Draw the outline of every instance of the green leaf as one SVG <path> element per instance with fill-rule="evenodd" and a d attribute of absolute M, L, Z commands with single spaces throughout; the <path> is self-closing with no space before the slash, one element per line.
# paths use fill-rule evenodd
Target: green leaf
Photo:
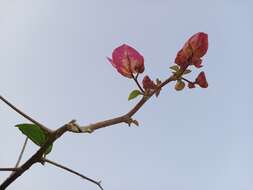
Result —
<path fill-rule="evenodd" d="M 35 124 L 31 124 L 23 123 L 25 124 L 20 124 L 16 125 L 23 134 L 27 136 L 30 140 L 40 147 L 44 145 L 48 138 L 47 134 L 45 134 L 45 132 L 36 125 Z M 50 145 L 46 151 L 45 150 L 45 154 L 49 154 L 51 152 L 53 145 Z"/>
<path fill-rule="evenodd" d="M 170 67 L 170 69 L 177 72 L 179 70 L 179 66 L 175 65 L 174 65 Z"/>
<path fill-rule="evenodd" d="M 53 146 L 53 144 L 51 144 L 47 149 L 45 152 L 45 155 L 49 154 L 52 150 Z"/>
<path fill-rule="evenodd" d="M 186 69 L 183 74 L 184 75 L 191 73 L 191 70 L 187 69 Z"/>
<path fill-rule="evenodd" d="M 131 100 L 135 98 L 140 95 L 141 95 L 141 92 L 138 90 L 134 90 L 129 94 L 128 99 L 129 100 Z"/>

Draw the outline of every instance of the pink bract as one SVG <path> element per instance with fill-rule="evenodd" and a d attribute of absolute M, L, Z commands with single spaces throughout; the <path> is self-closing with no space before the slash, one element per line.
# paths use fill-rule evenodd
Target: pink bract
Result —
<path fill-rule="evenodd" d="M 112 54 L 112 58 L 108 58 L 108 59 L 113 66 L 114 67 L 116 68 L 118 72 L 124 76 L 129 78 L 133 78 L 133 74 L 142 73 L 144 72 L 144 59 L 143 57 L 138 51 L 131 47 L 125 44 L 124 44 L 114 49 L 114 50 Z"/>
<path fill-rule="evenodd" d="M 199 68 L 203 65 L 201 65 L 202 61 L 201 59 L 206 53 L 208 49 L 208 36 L 206 33 L 200 32 L 195 34 L 194 34 L 184 45 L 182 49 L 178 52 L 176 57 L 175 59 L 175 63 L 182 67 L 186 67 L 192 64 L 198 68 Z"/>

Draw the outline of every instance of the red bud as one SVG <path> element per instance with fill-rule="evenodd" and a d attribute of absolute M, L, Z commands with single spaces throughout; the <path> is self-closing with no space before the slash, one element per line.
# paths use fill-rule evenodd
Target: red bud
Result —
<path fill-rule="evenodd" d="M 146 90 L 155 90 L 156 88 L 156 86 L 154 82 L 150 79 L 148 75 L 147 75 L 143 78 L 142 85 L 143 83 L 143 88 Z"/>
<path fill-rule="evenodd" d="M 206 79 L 205 73 L 202 71 L 198 76 L 195 81 L 195 84 L 197 84 L 201 87 L 203 88 L 207 88 L 208 87 L 208 83 Z"/>

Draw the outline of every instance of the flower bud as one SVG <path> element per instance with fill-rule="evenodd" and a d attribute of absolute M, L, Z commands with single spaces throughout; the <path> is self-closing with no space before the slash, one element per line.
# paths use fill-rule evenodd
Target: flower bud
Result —
<path fill-rule="evenodd" d="M 155 90 L 156 88 L 156 86 L 154 82 L 150 79 L 148 75 L 147 75 L 143 78 L 142 85 L 143 83 L 143 87 L 146 91 L 151 90 Z"/>
<path fill-rule="evenodd" d="M 208 83 L 206 79 L 205 73 L 202 71 L 202 73 L 201 71 L 195 81 L 195 84 L 197 84 L 201 87 L 203 88 L 207 88 L 208 87 Z"/>
<path fill-rule="evenodd" d="M 176 89 L 174 90 L 180 91 L 184 89 L 185 85 L 185 84 L 182 80 L 178 80 L 174 88 Z"/>

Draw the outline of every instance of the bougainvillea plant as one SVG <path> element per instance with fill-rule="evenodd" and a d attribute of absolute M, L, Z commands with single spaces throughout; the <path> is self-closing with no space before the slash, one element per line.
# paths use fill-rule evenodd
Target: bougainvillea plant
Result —
<path fill-rule="evenodd" d="M 26 136 L 26 140 L 23 146 L 17 162 L 14 168 L 0 168 L 0 171 L 12 171 L 11 175 L 0 185 L 0 189 L 4 190 L 35 163 L 40 163 L 44 165 L 46 163 L 51 164 L 74 174 L 97 185 L 101 189 L 103 189 L 100 181 L 96 181 L 60 164 L 46 158 L 53 148 L 53 143 L 62 136 L 65 132 L 82 133 L 92 133 L 96 130 L 117 124 L 122 123 L 139 125 L 139 122 L 133 118 L 136 112 L 154 95 L 158 97 L 160 92 L 165 85 L 171 82 L 175 82 L 175 90 L 179 91 L 184 89 L 186 85 L 190 90 L 198 86 L 205 89 L 209 86 L 204 72 L 202 70 L 193 81 L 190 80 L 184 77 L 191 72 L 191 69 L 200 69 L 203 65 L 203 57 L 206 53 L 208 49 L 208 35 L 202 32 L 198 32 L 188 39 L 183 46 L 178 52 L 175 58 L 174 65 L 170 65 L 171 73 L 168 78 L 162 81 L 158 78 L 154 81 L 148 75 L 144 75 L 141 83 L 139 83 L 138 77 L 145 72 L 144 57 L 136 49 L 126 44 L 120 46 L 113 50 L 111 59 L 108 56 L 109 63 L 123 76 L 134 81 L 138 87 L 128 94 L 128 101 L 142 95 L 142 97 L 135 106 L 125 114 L 117 117 L 102 121 L 97 122 L 93 124 L 82 126 L 78 124 L 73 120 L 66 124 L 56 130 L 52 130 L 48 128 L 41 123 L 35 120 L 19 109 L 2 96 L 0 96 L 1 100 L 14 110 L 32 123 L 26 123 L 15 125 Z M 28 139 L 29 139 L 41 148 L 26 161 L 20 165 L 20 161 L 22 157 Z"/>

